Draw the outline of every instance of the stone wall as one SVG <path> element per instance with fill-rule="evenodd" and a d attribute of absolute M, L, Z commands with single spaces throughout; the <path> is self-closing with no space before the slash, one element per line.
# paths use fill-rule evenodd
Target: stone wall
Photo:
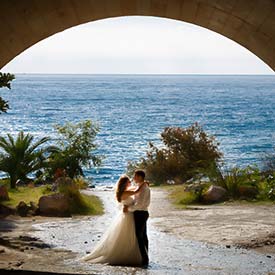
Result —
<path fill-rule="evenodd" d="M 249 50 L 259 57 L 275 71 L 275 0 L 23 0 L 1 0 L 0 19 L 0 68 L 1 68 L 19 54 L 39 41 L 44 39 L 56 33 L 76 25 L 100 19 L 111 17 L 134 15 L 155 16 L 175 19 L 195 24 L 217 32 L 235 41 Z"/>

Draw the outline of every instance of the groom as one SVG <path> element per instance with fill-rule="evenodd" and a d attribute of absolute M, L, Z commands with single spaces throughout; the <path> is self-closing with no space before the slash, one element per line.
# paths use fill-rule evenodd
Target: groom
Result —
<path fill-rule="evenodd" d="M 140 190 L 135 196 L 135 201 L 134 205 L 128 206 L 124 206 L 124 212 L 130 211 L 134 213 L 135 227 L 136 235 L 138 242 L 139 247 L 142 258 L 142 266 L 147 267 L 149 262 L 148 251 L 148 246 L 147 227 L 146 223 L 149 216 L 148 209 L 150 202 L 150 189 L 148 185 L 145 181 L 145 175 L 144 171 L 140 170 L 136 170 L 134 176 L 134 181 L 138 184 L 136 185 L 141 186 Z"/>

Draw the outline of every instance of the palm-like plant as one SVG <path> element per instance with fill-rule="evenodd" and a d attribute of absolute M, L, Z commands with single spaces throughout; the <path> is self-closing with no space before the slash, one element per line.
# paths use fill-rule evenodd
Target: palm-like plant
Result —
<path fill-rule="evenodd" d="M 16 188 L 16 182 L 18 179 L 25 180 L 27 177 L 27 175 L 40 169 L 45 166 L 46 157 L 45 153 L 50 150 L 51 147 L 47 147 L 39 148 L 43 144 L 50 140 L 47 136 L 35 142 L 34 141 L 34 137 L 30 134 L 25 134 L 21 131 L 15 140 L 10 134 L 7 134 L 7 137 L 0 137 L 0 170 L 8 174 L 10 178 L 10 184 L 11 188 Z"/>

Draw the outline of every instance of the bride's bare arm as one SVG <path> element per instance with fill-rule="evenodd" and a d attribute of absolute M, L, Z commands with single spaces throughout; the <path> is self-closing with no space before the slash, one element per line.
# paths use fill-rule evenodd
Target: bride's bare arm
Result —
<path fill-rule="evenodd" d="M 125 190 L 122 195 L 122 196 L 124 199 L 130 196 L 137 194 L 140 190 L 144 184 L 140 185 L 136 190 Z"/>

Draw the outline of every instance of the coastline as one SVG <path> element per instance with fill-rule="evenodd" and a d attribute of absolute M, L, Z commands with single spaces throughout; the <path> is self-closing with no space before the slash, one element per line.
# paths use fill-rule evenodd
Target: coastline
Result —
<path fill-rule="evenodd" d="M 226 274 L 249 274 L 256 269 L 261 274 L 275 271 L 274 255 L 274 244 L 266 245 L 254 249 L 245 249 L 233 247 L 241 242 L 251 243 L 252 238 L 262 240 L 263 235 L 275 228 L 275 215 L 274 206 L 264 206 L 255 211 L 260 206 L 252 206 L 244 205 L 236 206 L 222 205 L 192 206 L 185 209 L 177 209 L 167 198 L 168 192 L 162 188 L 152 188 L 152 200 L 150 208 L 150 216 L 148 229 L 151 249 L 152 264 L 145 274 L 155 274 L 155 270 L 163 274 L 182 274 L 183 270 L 189 274 L 203 274 L 206 269 L 212 274 L 225 274 L 218 272 L 227 272 Z M 90 251 L 109 225 L 118 209 L 113 200 L 113 192 L 100 190 L 94 191 L 88 190 L 84 192 L 93 192 L 103 200 L 106 213 L 102 216 L 77 216 L 70 218 L 52 218 L 44 217 L 26 218 L 10 217 L 1 223 L 0 269 L 33 270 L 64 273 L 103 274 L 128 274 L 132 272 L 143 274 L 142 269 L 138 268 L 83 265 L 78 261 L 79 257 Z M 3 238 L 14 246 L 4 245 Z M 270 215 L 270 219 L 266 222 L 266 215 Z M 265 221 L 260 219 L 265 216 Z M 27 235 L 33 239 L 27 239 Z M 259 263 L 265 262 L 264 266 Z"/>

